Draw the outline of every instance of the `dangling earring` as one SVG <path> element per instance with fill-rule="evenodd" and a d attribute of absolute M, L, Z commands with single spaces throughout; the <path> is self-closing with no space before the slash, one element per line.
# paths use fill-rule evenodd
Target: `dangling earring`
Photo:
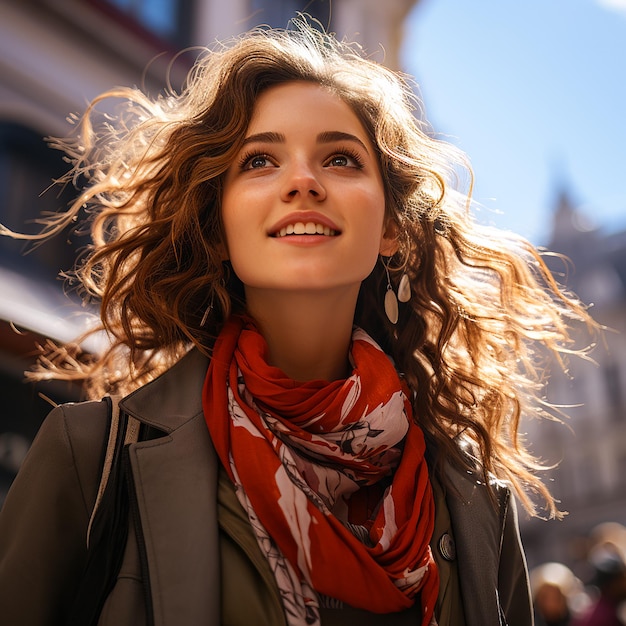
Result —
<path fill-rule="evenodd" d="M 411 288 L 409 278 L 407 274 L 403 273 L 400 281 L 398 289 L 397 298 L 400 302 L 405 303 L 409 301 L 411 297 Z"/>
<path fill-rule="evenodd" d="M 387 277 L 387 286 L 384 301 L 384 306 L 385 312 L 390 322 L 395 325 L 398 320 L 398 301 L 391 285 L 390 277 L 388 265 L 383 261 L 381 256 L 381 261 L 385 269 Z"/>
<path fill-rule="evenodd" d="M 223 289 L 225 289 L 227 284 L 230 279 L 230 273 L 232 270 L 229 260 L 222 260 L 222 276 L 218 280 L 219 286 Z M 200 326 L 204 327 L 214 308 L 216 293 L 214 287 L 211 291 L 211 296 L 210 301 L 201 319 Z"/>
<path fill-rule="evenodd" d="M 209 304 L 206 309 L 204 313 L 200 323 L 200 327 L 204 327 L 206 323 L 208 318 L 212 311 L 214 307 L 214 305 L 215 291 L 212 291 L 211 298 Z"/>
<path fill-rule="evenodd" d="M 404 303 L 408 302 L 411 297 L 411 289 L 409 277 L 406 273 L 402 274 L 398 288 L 397 297 L 394 292 L 391 283 L 388 263 L 384 262 L 383 257 L 381 257 L 381 261 L 385 269 L 387 277 L 387 284 L 384 302 L 384 306 L 385 312 L 389 320 L 392 324 L 396 324 L 398 320 L 399 314 L 398 301 Z"/>
<path fill-rule="evenodd" d="M 204 327 L 206 323 L 214 308 L 216 291 L 213 287 L 211 290 L 211 295 L 209 303 L 205 310 L 200 323 L 200 327 Z M 219 280 L 219 284 L 221 288 L 225 288 L 227 278 L 225 273 L 228 271 L 228 267 L 225 264 L 225 271 L 223 276 Z"/>

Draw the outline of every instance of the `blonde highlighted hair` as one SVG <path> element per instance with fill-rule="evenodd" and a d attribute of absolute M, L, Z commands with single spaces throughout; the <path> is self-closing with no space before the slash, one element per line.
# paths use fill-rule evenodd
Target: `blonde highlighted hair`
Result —
<path fill-rule="evenodd" d="M 469 461 L 458 440 L 469 440 L 485 474 L 509 481 L 530 512 L 536 512 L 534 495 L 542 496 L 549 514 L 558 515 L 553 499 L 534 471 L 540 466 L 526 449 L 519 433 L 520 415 L 551 415 L 542 398 L 542 362 L 575 350 L 570 337 L 570 323 L 594 325 L 582 305 L 558 287 L 535 248 L 525 240 L 478 225 L 469 214 L 472 173 L 465 159 L 455 148 L 434 138 L 425 122 L 410 80 L 366 58 L 359 49 L 311 27 L 301 18 L 288 30 L 258 29 L 199 56 L 182 91 L 151 99 L 136 89 L 116 89 L 102 95 L 88 108 L 73 137 L 57 142 L 74 164 L 67 178 L 83 185 L 73 206 L 47 223 L 43 236 L 58 231 L 86 206 L 91 216 L 92 248 L 74 272 L 88 295 L 101 303 L 101 326 L 112 340 L 105 353 L 78 358 L 70 346 L 45 349 L 34 377 L 84 380 L 89 397 L 131 390 L 166 370 L 193 345 L 207 354 L 229 313 L 246 307 L 241 284 L 223 262 L 224 236 L 219 212 L 224 175 L 242 144 L 258 95 L 271 86 L 291 81 L 309 81 L 329 87 L 355 111 L 376 147 L 385 189 L 387 219 L 398 234 L 399 250 L 388 262 L 394 284 L 406 272 L 412 289 L 410 302 L 401 305 L 398 324 L 389 324 L 383 309 L 386 275 L 380 263 L 362 285 L 354 321 L 373 336 L 393 358 L 414 392 L 415 416 L 438 452 L 465 467 Z M 114 121 L 101 120 L 96 112 L 101 101 L 121 100 Z"/>

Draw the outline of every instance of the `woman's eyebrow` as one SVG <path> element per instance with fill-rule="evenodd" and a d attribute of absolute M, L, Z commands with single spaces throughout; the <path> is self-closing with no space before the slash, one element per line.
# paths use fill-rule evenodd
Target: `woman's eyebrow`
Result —
<path fill-rule="evenodd" d="M 339 141 L 350 141 L 359 144 L 369 155 L 369 151 L 363 141 L 356 136 L 352 134 L 341 131 L 327 131 L 320 133 L 317 137 L 317 143 L 331 143 Z"/>
<path fill-rule="evenodd" d="M 249 136 L 244 139 L 242 146 L 247 145 L 251 143 L 283 143 L 287 140 L 283 134 L 274 132 L 263 132 L 255 134 Z"/>
<path fill-rule="evenodd" d="M 369 155 L 369 151 L 363 141 L 356 136 L 352 134 L 341 131 L 326 131 L 319 134 L 316 139 L 317 143 L 322 144 L 340 141 L 350 141 L 359 144 Z M 286 142 L 286 138 L 284 134 L 275 132 L 267 131 L 269 132 L 262 132 L 251 135 L 245 138 L 242 145 L 243 146 L 253 143 L 268 143 L 273 144 Z"/>

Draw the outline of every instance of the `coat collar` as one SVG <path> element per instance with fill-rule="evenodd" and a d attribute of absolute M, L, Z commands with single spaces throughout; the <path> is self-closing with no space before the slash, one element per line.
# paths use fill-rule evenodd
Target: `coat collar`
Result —
<path fill-rule="evenodd" d="M 166 433 L 171 433 L 192 418 L 202 413 L 202 390 L 209 362 L 209 358 L 196 349 L 192 349 L 179 361 L 159 377 L 136 390 L 120 401 L 120 408 L 143 423 L 157 428 Z"/>

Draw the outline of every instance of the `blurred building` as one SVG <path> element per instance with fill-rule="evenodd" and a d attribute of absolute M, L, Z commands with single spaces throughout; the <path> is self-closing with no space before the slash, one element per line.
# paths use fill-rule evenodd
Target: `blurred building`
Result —
<path fill-rule="evenodd" d="M 590 311 L 595 320 L 606 327 L 591 355 L 593 362 L 570 358 L 568 376 L 553 368 L 547 389 L 547 400 L 562 407 L 567 417 L 563 423 L 526 423 L 527 438 L 537 455 L 559 466 L 550 472 L 551 488 L 561 502 L 560 509 L 570 512 L 563 521 L 522 520 L 522 533 L 531 566 L 546 561 L 560 561 L 574 568 L 583 567 L 586 546 L 585 539 L 593 527 L 600 523 L 613 521 L 626 524 L 626 231 L 607 234 L 592 224 L 589 216 L 582 212 L 566 190 L 561 190 L 556 200 L 552 238 L 546 247 L 570 259 L 548 258 L 548 264 L 559 280 L 591 306 Z M 580 328 L 579 344 L 583 344 L 588 335 Z"/>
<path fill-rule="evenodd" d="M 261 24 L 284 27 L 297 11 L 304 11 L 340 37 L 358 41 L 374 59 L 397 68 L 402 21 L 416 0 L 233 0 L 7 0 L 0 0 L 0 224 L 17 231 L 36 233 L 40 227 L 34 222 L 41 213 L 62 210 L 72 197 L 72 189 L 50 188 L 52 180 L 63 174 L 68 167 L 59 153 L 49 148 L 43 138 L 69 134 L 68 114 L 80 114 L 96 95 L 116 85 L 140 85 L 153 94 L 159 93 L 169 81 L 175 87 L 181 84 L 193 58 L 193 46 L 209 45 Z M 89 321 L 77 293 L 67 292 L 57 273 L 71 268 L 86 240 L 83 234 L 70 230 L 39 246 L 0 237 L 0 389 L 3 393 L 3 408 L 0 414 L 0 503 L 50 404 L 40 394 L 56 402 L 78 399 L 81 391 L 66 384 L 23 385 L 23 371 L 33 364 L 35 345 L 49 337 L 59 341 L 71 340 Z"/>

